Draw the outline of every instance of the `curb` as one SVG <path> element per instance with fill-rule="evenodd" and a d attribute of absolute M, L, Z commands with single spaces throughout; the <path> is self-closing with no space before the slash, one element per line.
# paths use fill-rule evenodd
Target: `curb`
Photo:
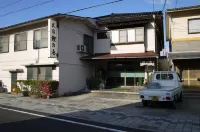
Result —
<path fill-rule="evenodd" d="M 139 95 L 139 92 L 122 92 L 110 91 L 96 90 L 91 90 L 91 93 L 107 93 L 120 94 L 126 94 Z"/>

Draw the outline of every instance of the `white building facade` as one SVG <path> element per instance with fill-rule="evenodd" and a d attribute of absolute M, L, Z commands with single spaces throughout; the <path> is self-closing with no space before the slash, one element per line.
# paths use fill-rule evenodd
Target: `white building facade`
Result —
<path fill-rule="evenodd" d="M 59 80 L 59 94 L 62 95 L 69 92 L 76 92 L 86 87 L 87 78 L 95 77 L 97 68 L 104 69 L 108 80 L 112 80 L 115 78 L 120 81 L 118 85 L 137 85 L 138 78 L 142 78 L 142 81 L 147 78 L 147 73 L 156 70 L 157 60 L 159 57 L 159 53 L 163 46 L 163 38 L 162 34 L 158 35 L 158 31 L 163 32 L 162 17 L 162 12 L 153 12 L 142 14 L 132 13 L 130 18 L 124 19 L 126 22 L 119 21 L 112 23 L 107 22 L 111 17 L 110 15 L 96 18 L 89 18 L 60 14 L 53 15 L 0 29 L 0 80 L 10 93 L 10 90 L 14 87 L 13 82 L 16 80 L 25 80 L 29 79 L 34 80 Z M 146 66 L 140 66 L 144 62 L 153 63 L 146 71 Z M 134 16 L 139 16 L 138 15 L 145 17 L 137 20 L 133 20 Z M 117 63 L 123 66 L 120 68 L 116 68 Z M 127 13 L 120 16 L 120 17 L 124 16 L 127 17 Z"/>

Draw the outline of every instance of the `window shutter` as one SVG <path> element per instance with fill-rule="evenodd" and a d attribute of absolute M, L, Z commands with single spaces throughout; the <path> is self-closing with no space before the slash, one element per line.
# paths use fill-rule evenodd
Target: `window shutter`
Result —
<path fill-rule="evenodd" d="M 15 38 L 14 45 L 15 46 L 14 49 L 16 51 L 20 50 L 20 35 L 19 34 L 15 34 Z"/>
<path fill-rule="evenodd" d="M 27 69 L 27 80 L 32 80 L 33 78 L 33 68 L 29 67 Z"/>
<path fill-rule="evenodd" d="M 35 30 L 34 33 L 34 48 L 40 48 L 41 38 L 41 30 Z"/>
<path fill-rule="evenodd" d="M 136 42 L 140 41 L 144 41 L 144 28 L 136 28 Z"/>
<path fill-rule="evenodd" d="M 119 38 L 120 42 L 127 42 L 127 31 L 125 30 L 120 30 L 119 33 Z"/>
<path fill-rule="evenodd" d="M 46 71 L 46 68 L 44 67 L 38 67 L 38 80 L 45 80 L 45 79 L 46 73 L 45 75 Z"/>
<path fill-rule="evenodd" d="M 41 39 L 42 37 L 41 42 L 41 47 L 44 47 L 42 48 L 47 47 L 48 47 L 48 28 L 46 27 L 47 28 L 43 28 L 41 31 Z"/>
<path fill-rule="evenodd" d="M 20 33 L 20 50 L 26 50 L 27 48 L 27 32 L 22 32 L 24 33 Z"/>
<path fill-rule="evenodd" d="M 2 52 L 8 52 L 9 50 L 9 36 L 3 36 L 2 38 L 1 36 L 0 43 L 0 52 L 4 53 Z"/>
<path fill-rule="evenodd" d="M 52 80 L 52 67 L 47 67 L 45 68 L 46 70 L 46 74 L 45 79 L 48 80 Z"/>

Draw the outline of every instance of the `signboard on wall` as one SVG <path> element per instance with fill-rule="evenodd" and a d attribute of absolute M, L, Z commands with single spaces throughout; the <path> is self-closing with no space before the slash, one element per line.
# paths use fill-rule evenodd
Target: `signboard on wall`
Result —
<path fill-rule="evenodd" d="M 49 19 L 48 22 L 48 40 L 50 41 L 48 41 L 50 44 L 50 57 L 53 58 L 57 58 L 58 54 L 58 33 L 57 22 L 55 20 Z"/>
<path fill-rule="evenodd" d="M 140 61 L 140 66 L 154 66 L 155 64 L 153 62 L 149 61 L 142 61 L 141 63 Z"/>

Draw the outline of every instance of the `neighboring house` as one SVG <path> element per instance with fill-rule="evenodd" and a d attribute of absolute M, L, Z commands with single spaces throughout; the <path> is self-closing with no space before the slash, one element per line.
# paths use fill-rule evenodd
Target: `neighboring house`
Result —
<path fill-rule="evenodd" d="M 166 13 L 166 38 L 168 42 L 169 40 L 170 51 L 168 55 L 168 56 L 171 60 L 172 71 L 173 70 L 174 70 L 178 71 L 185 81 L 184 82 L 184 86 L 193 88 L 198 87 L 200 86 L 200 82 L 197 81 L 197 78 L 200 78 L 200 4 L 199 6 L 183 7 L 182 8 L 168 9 Z"/>
<path fill-rule="evenodd" d="M 163 35 L 163 17 L 162 12 L 148 12 L 144 13 L 113 14 L 95 18 L 82 17 L 64 14 L 57 14 L 18 24 L 0 29 L 0 79 L 10 92 L 13 87 L 13 82 L 16 80 L 24 80 L 28 79 L 39 80 L 59 80 L 59 94 L 62 95 L 68 92 L 75 92 L 85 88 L 86 86 L 87 79 L 97 76 L 97 70 L 104 70 L 107 80 L 107 85 L 112 86 L 113 82 L 119 86 L 125 86 L 141 85 L 145 79 L 148 79 L 148 73 L 159 69 L 158 59 L 160 51 L 164 48 Z"/>
<path fill-rule="evenodd" d="M 80 59 L 84 60 L 88 60 L 88 62 L 92 63 L 96 71 L 103 70 L 106 77 L 108 87 L 128 86 L 132 86 L 141 85 L 148 80 L 148 73 L 152 72 L 155 70 L 159 70 L 158 60 L 160 52 L 164 47 L 163 36 L 163 17 L 162 12 L 145 12 L 143 13 L 130 13 L 112 14 L 95 18 L 99 27 L 94 33 L 94 55 L 87 56 Z"/>

